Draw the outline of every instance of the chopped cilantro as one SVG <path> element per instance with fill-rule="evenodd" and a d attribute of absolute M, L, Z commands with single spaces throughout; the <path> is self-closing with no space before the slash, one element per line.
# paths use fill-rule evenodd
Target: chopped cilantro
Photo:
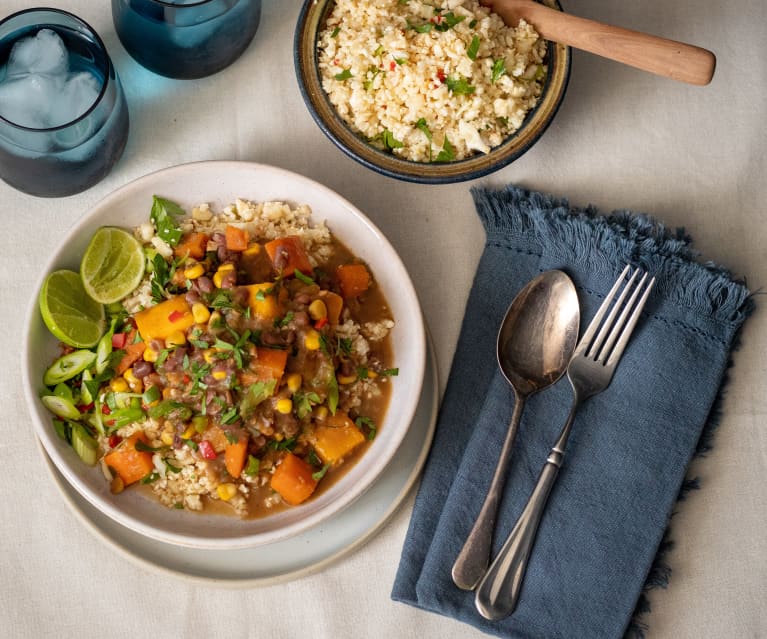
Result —
<path fill-rule="evenodd" d="M 427 124 L 426 120 L 422 117 L 416 122 L 416 126 L 419 130 L 423 132 L 429 142 L 429 161 L 432 162 L 432 147 L 431 143 L 432 139 L 432 134 Z"/>
<path fill-rule="evenodd" d="M 467 95 L 475 92 L 475 87 L 469 84 L 465 78 L 459 77 L 457 78 L 447 77 L 445 82 L 449 90 L 456 95 Z"/>
<path fill-rule="evenodd" d="M 386 369 L 379 372 L 378 375 L 383 376 L 398 376 L 399 370 L 398 368 L 388 368 L 390 369 Z"/>
<path fill-rule="evenodd" d="M 382 136 L 382 141 L 385 149 L 389 151 L 397 148 L 401 148 L 405 145 L 401 141 L 396 139 L 393 133 L 387 129 L 384 129 Z"/>
<path fill-rule="evenodd" d="M 413 24 L 408 19 L 407 24 L 407 28 L 415 31 L 418 33 L 427 33 L 431 31 L 434 26 L 434 24 L 430 22 L 419 24 Z"/>
<path fill-rule="evenodd" d="M 467 55 L 470 59 L 475 60 L 478 52 L 480 44 L 480 40 L 478 36 L 474 35 L 470 44 L 467 50 Z"/>
<path fill-rule="evenodd" d="M 454 27 L 459 23 L 466 19 L 466 16 L 457 16 L 452 12 L 445 13 L 447 14 L 442 14 L 439 22 L 434 25 L 435 30 L 442 32 L 445 32 Z"/>
<path fill-rule="evenodd" d="M 494 59 L 493 63 L 491 75 L 491 83 L 495 83 L 500 77 L 506 73 L 505 62 L 505 58 L 499 58 L 495 60 Z"/>
<path fill-rule="evenodd" d="M 293 394 L 293 402 L 296 412 L 296 414 L 299 419 L 303 419 L 311 413 L 313 406 L 320 404 L 322 400 L 317 393 L 313 392 L 304 393 L 300 391 Z"/>
<path fill-rule="evenodd" d="M 185 211 L 176 203 L 153 195 L 153 203 L 150 215 L 150 219 L 153 223 L 157 231 L 158 236 L 164 241 L 171 246 L 176 246 L 181 238 L 183 233 L 180 228 L 176 225 L 175 218 L 185 215 Z"/>
<path fill-rule="evenodd" d="M 338 26 L 336 26 L 332 32 L 330 36 L 332 38 L 336 38 L 340 31 L 340 27 Z"/>
<path fill-rule="evenodd" d="M 292 438 L 287 438 L 280 441 L 272 440 L 268 445 L 268 449 L 276 451 L 286 450 L 290 451 L 294 449 L 297 442 L 297 437 L 290 437 Z"/>
<path fill-rule="evenodd" d="M 455 160 L 455 150 L 449 140 L 447 136 L 445 136 L 443 145 L 442 149 L 437 156 L 435 160 L 437 162 L 447 162 Z"/>
<path fill-rule="evenodd" d="M 374 422 L 368 417 L 359 416 L 355 421 L 355 423 L 359 429 L 366 433 L 366 438 L 369 440 L 373 440 L 377 433 L 377 428 Z"/>
<path fill-rule="evenodd" d="M 276 380 L 270 380 L 266 382 L 260 381 L 250 385 L 245 392 L 240 405 L 240 411 L 243 417 L 247 418 L 252 415 L 258 405 L 272 395 L 276 386 Z"/>
<path fill-rule="evenodd" d="M 345 68 L 342 72 L 338 73 L 334 76 L 336 80 L 343 81 L 351 78 L 352 74 L 350 70 Z"/>

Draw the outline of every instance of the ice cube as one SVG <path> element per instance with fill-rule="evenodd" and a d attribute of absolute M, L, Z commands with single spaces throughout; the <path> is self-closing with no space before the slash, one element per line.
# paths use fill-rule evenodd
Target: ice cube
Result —
<path fill-rule="evenodd" d="M 49 105 L 55 103 L 59 97 L 62 83 L 58 78 L 42 75 L 25 75 L 12 79 L 8 79 L 0 85 L 0 115 L 6 119 L 18 125 L 33 128 L 49 128 L 51 125 Z"/>
<path fill-rule="evenodd" d="M 33 37 L 23 38 L 15 43 L 10 53 L 7 71 L 8 77 L 15 77 L 27 74 L 43 74 L 62 77 L 68 72 L 68 54 L 64 42 L 58 34 L 49 29 L 42 29 Z"/>
<path fill-rule="evenodd" d="M 95 76 L 87 72 L 82 72 L 69 75 L 63 86 L 59 95 L 55 101 L 50 104 L 50 121 L 54 123 L 53 126 L 57 126 L 71 122 L 83 114 L 94 104 L 101 90 L 101 85 Z"/>

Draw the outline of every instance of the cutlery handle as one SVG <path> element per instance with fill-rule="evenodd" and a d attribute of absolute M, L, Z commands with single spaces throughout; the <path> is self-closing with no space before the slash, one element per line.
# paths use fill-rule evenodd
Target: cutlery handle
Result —
<path fill-rule="evenodd" d="M 696 46 L 594 21 L 564 13 L 530 0 L 495 0 L 483 2 L 492 5 L 492 9 L 502 17 L 507 24 L 516 24 L 521 17 L 534 26 L 540 35 L 549 40 L 567 45 L 659 75 L 695 85 L 706 85 L 712 80 L 716 64 L 716 58 L 712 52 Z"/>
<path fill-rule="evenodd" d="M 524 407 L 526 397 L 516 394 L 512 418 L 503 444 L 498 462 L 488 491 L 479 514 L 452 568 L 452 578 L 457 587 L 466 590 L 473 590 L 485 572 L 490 560 L 493 535 L 497 513 L 508 471 L 514 441 Z"/>
<path fill-rule="evenodd" d="M 475 606 L 481 615 L 490 620 L 499 620 L 511 615 L 516 607 L 531 551 L 534 545 L 538 529 L 551 491 L 554 485 L 564 458 L 564 451 L 570 433 L 577 409 L 581 400 L 576 392 L 567 420 L 554 446 L 551 450 L 534 489 L 522 513 L 502 548 L 477 586 L 475 598 Z"/>
<path fill-rule="evenodd" d="M 557 477 L 559 466 L 550 461 L 551 455 L 542 470 L 537 484 L 521 515 L 499 553 L 477 587 L 475 599 L 476 608 L 482 616 L 490 620 L 500 620 L 510 615 L 515 610 L 528 562 L 529 556 L 534 545 L 537 532 L 549 495 Z"/>

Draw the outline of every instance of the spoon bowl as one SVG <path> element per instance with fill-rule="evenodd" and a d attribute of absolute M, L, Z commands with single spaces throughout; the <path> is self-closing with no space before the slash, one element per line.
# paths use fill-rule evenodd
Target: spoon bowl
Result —
<path fill-rule="evenodd" d="M 500 369 L 514 391 L 515 401 L 514 410 L 490 487 L 479 514 L 453 566 L 452 575 L 455 585 L 465 590 L 473 590 L 488 568 L 496 517 L 508 470 L 513 444 L 527 397 L 553 384 L 564 374 L 577 342 L 580 314 L 579 305 L 574 285 L 563 271 L 554 270 L 543 273 L 532 280 L 517 294 L 507 311 L 498 334 L 497 356 Z"/>

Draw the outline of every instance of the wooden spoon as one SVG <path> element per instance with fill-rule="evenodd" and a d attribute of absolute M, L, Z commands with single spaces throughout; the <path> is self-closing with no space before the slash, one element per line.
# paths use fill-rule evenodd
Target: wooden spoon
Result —
<path fill-rule="evenodd" d="M 713 53 L 703 48 L 574 16 L 552 9 L 532 0 L 481 0 L 481 4 L 489 7 L 502 18 L 507 25 L 516 26 L 521 18 L 532 25 L 543 38 L 579 49 L 675 80 L 702 86 L 710 82 L 714 74 L 716 59 Z"/>

